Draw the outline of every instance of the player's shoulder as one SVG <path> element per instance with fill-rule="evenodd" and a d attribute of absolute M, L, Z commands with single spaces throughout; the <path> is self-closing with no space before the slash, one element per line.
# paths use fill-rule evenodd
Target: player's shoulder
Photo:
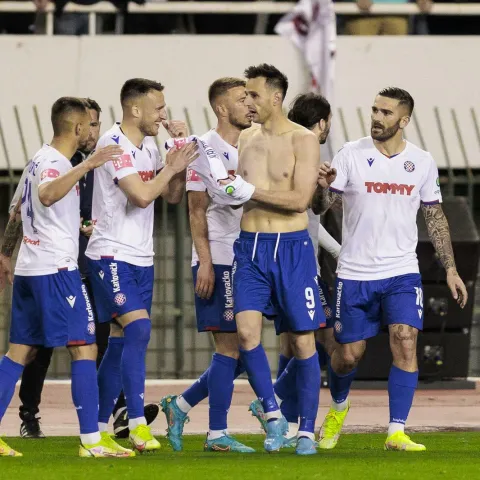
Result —
<path fill-rule="evenodd" d="M 406 141 L 408 150 L 408 155 L 412 157 L 417 162 L 429 163 L 434 162 L 433 155 L 432 157 L 431 153 L 408 141 Z"/>
<path fill-rule="evenodd" d="M 248 140 L 252 138 L 261 131 L 261 125 L 257 124 L 252 124 L 252 126 L 244 130 L 240 133 L 239 140 L 239 144 Z"/>
<path fill-rule="evenodd" d="M 121 132 L 120 128 L 120 124 L 117 122 L 99 138 L 99 140 L 97 144 L 97 148 L 99 148 L 111 145 L 120 145 L 125 144 L 128 140 L 126 136 Z"/>
<path fill-rule="evenodd" d="M 41 147 L 41 149 L 37 151 L 32 160 L 36 163 L 49 162 L 57 163 L 61 164 L 65 163 L 69 163 L 68 159 L 56 149 L 46 144 Z"/>

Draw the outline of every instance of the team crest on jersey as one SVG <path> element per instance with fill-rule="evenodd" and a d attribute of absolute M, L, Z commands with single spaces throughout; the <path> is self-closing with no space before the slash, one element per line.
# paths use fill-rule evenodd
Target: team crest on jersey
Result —
<path fill-rule="evenodd" d="M 94 335 L 95 333 L 95 323 L 92 321 L 93 322 L 89 322 L 87 326 L 87 331 L 89 335 Z"/>
<path fill-rule="evenodd" d="M 229 322 L 234 320 L 234 315 L 233 310 L 229 309 L 225 310 L 223 315 L 224 319 L 224 320 Z"/>
<path fill-rule="evenodd" d="M 334 330 L 335 328 L 336 333 L 341 333 L 341 332 L 343 328 L 343 327 L 340 321 L 337 320 L 334 325 Z"/>
<path fill-rule="evenodd" d="M 114 301 L 116 305 L 120 306 L 124 305 L 126 301 L 126 297 L 125 294 L 121 293 L 117 293 L 114 298 Z"/>
<path fill-rule="evenodd" d="M 408 172 L 413 172 L 415 170 L 415 166 L 413 162 L 409 161 L 406 161 L 404 164 L 404 169 Z"/>
<path fill-rule="evenodd" d="M 332 318 L 333 313 L 331 308 L 328 306 L 324 306 L 324 313 L 326 318 L 328 319 Z"/>

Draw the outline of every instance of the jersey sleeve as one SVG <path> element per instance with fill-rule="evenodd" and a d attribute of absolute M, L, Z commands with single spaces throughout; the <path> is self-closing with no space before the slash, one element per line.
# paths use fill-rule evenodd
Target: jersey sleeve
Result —
<path fill-rule="evenodd" d="M 433 158 L 430 155 L 430 163 L 426 178 L 423 184 L 420 189 L 420 198 L 422 203 L 426 205 L 432 205 L 437 204 L 442 202 L 442 197 L 440 188 L 439 175 L 437 166 Z"/>
<path fill-rule="evenodd" d="M 199 176 L 196 171 L 191 168 L 187 168 L 186 179 L 186 191 L 206 191 L 207 189 L 204 183 Z"/>
<path fill-rule="evenodd" d="M 38 186 L 52 181 L 66 173 L 72 168 L 69 162 L 56 159 L 50 159 L 46 158 L 41 164 L 39 170 L 39 175 Z"/>
<path fill-rule="evenodd" d="M 348 148 L 344 147 L 338 151 L 332 162 L 331 167 L 336 169 L 337 175 L 335 179 L 330 186 L 330 190 L 336 193 L 342 194 L 347 186 L 348 180 L 349 165 L 348 163 L 349 159 Z"/>
<path fill-rule="evenodd" d="M 23 172 L 21 177 L 11 201 L 9 208 L 9 214 L 14 209 L 22 195 L 25 182 L 30 164 L 30 162 L 29 161 Z"/>
<path fill-rule="evenodd" d="M 115 160 L 107 162 L 100 168 L 104 168 L 112 178 L 112 180 L 120 180 L 123 178 L 133 174 L 138 174 L 137 169 L 133 165 L 133 158 L 128 146 L 123 144 L 121 140 L 120 143 L 110 137 L 106 137 L 101 140 L 97 146 L 97 149 L 112 145 L 120 145 L 123 149 L 123 154 Z"/>

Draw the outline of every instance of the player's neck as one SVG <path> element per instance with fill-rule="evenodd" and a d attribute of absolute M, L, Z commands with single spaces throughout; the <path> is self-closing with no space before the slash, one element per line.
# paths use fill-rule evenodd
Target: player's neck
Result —
<path fill-rule="evenodd" d="M 120 124 L 120 128 L 123 134 L 127 137 L 130 142 L 138 148 L 142 145 L 145 136 L 140 130 L 134 123 L 124 119 Z"/>
<path fill-rule="evenodd" d="M 76 139 L 72 139 L 63 137 L 53 137 L 53 138 L 49 145 L 55 149 L 63 155 L 68 159 L 71 159 L 75 153 L 77 149 L 77 144 Z"/>
<path fill-rule="evenodd" d="M 234 126 L 229 123 L 218 122 L 217 126 L 215 130 L 218 135 L 227 143 L 237 148 L 238 143 L 239 135 L 240 137 L 241 130 Z"/>
<path fill-rule="evenodd" d="M 274 112 L 261 126 L 262 132 L 272 135 L 278 135 L 284 133 L 286 130 L 286 126 L 288 130 L 290 125 L 288 120 L 285 116 L 282 111 L 279 112 Z"/>
<path fill-rule="evenodd" d="M 388 140 L 383 142 L 375 140 L 373 140 L 376 147 L 382 154 L 388 157 L 392 157 L 393 156 L 401 153 L 406 147 L 406 142 L 402 135 L 393 137 Z"/>

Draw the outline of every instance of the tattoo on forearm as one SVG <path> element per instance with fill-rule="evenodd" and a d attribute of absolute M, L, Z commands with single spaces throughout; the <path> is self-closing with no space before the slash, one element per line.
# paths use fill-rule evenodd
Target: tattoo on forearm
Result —
<path fill-rule="evenodd" d="M 2 245 L 1 252 L 5 257 L 11 257 L 16 246 L 18 240 L 22 234 L 22 222 L 17 215 L 13 215 L 11 219 L 8 221 L 4 236 L 4 240 Z"/>
<path fill-rule="evenodd" d="M 445 269 L 456 268 L 448 223 L 448 222 L 442 209 L 441 205 L 422 205 L 422 209 L 426 224 L 429 237 L 440 260 Z"/>
<path fill-rule="evenodd" d="M 315 191 L 312 200 L 311 205 L 312 211 L 316 214 L 322 214 L 328 210 L 333 204 L 341 205 L 342 199 L 341 195 L 330 190 L 318 186 Z"/>

